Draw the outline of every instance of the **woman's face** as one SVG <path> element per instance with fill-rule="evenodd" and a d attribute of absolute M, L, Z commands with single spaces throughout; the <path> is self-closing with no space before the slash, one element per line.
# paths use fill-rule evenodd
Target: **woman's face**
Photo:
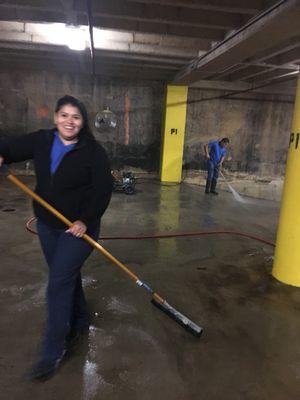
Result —
<path fill-rule="evenodd" d="M 83 126 L 83 118 L 78 108 L 70 104 L 66 104 L 59 109 L 54 115 L 54 121 L 59 133 L 60 137 L 64 140 L 68 142 L 77 141 L 79 132 Z"/>

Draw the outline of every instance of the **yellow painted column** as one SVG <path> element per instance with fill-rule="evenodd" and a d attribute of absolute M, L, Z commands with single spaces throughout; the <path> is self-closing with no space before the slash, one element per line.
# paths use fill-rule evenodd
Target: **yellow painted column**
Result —
<path fill-rule="evenodd" d="M 292 132 L 290 138 L 289 148 L 281 208 L 277 237 L 274 263 L 272 273 L 274 277 L 283 282 L 295 286 L 300 287 L 300 76 L 298 81 L 292 126 Z"/>
<path fill-rule="evenodd" d="M 181 182 L 183 150 L 185 130 L 186 118 L 188 86 L 180 86 L 168 85 L 166 94 L 164 120 L 163 126 L 160 174 L 160 180 L 164 182 Z"/>

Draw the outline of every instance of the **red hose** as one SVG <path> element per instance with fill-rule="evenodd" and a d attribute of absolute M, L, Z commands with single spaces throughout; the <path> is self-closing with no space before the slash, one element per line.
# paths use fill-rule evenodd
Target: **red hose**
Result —
<path fill-rule="evenodd" d="M 217 230 L 219 231 L 211 231 L 189 232 L 170 233 L 162 234 L 154 234 L 134 236 L 103 236 L 99 237 L 99 240 L 132 240 L 155 239 L 159 239 L 179 237 L 191 237 L 213 235 L 222 235 L 226 234 L 240 236 L 249 238 L 263 243 L 271 246 L 275 248 L 275 243 L 251 234 L 246 233 L 237 231 Z M 26 225 L 26 229 L 33 234 L 37 234 L 37 232 L 31 228 L 31 224 L 37 219 L 34 216 L 27 221 Z"/>

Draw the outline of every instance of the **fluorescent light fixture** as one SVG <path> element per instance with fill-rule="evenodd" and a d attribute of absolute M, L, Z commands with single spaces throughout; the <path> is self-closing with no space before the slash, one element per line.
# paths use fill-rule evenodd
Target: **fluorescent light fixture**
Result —
<path fill-rule="evenodd" d="M 78 25 L 59 23 L 31 23 L 25 22 L 25 33 L 28 37 L 25 41 L 37 43 L 49 44 L 59 46 L 66 46 L 75 51 L 82 51 L 90 46 L 89 27 L 86 25 Z M 117 51 L 128 51 L 130 46 L 133 42 L 133 34 L 130 32 L 122 32 L 98 28 L 93 28 L 94 44 L 95 49 L 105 49 Z M 3 21 L 0 23 L 11 24 L 19 23 L 16 21 Z M 13 26 L 12 24 L 11 32 L 13 32 Z M 0 37 L 2 32 L 0 31 Z M 12 41 L 14 36 L 12 35 Z"/>
<path fill-rule="evenodd" d="M 50 43 L 58 45 L 67 45 L 70 49 L 78 51 L 82 51 L 86 48 L 86 44 L 88 37 L 88 31 L 86 26 L 79 26 L 67 25 L 60 23 L 54 23 L 50 24 L 36 24 L 35 34 L 39 34 L 40 36 L 45 38 Z M 31 28 L 32 26 L 35 24 L 31 24 Z"/>
<path fill-rule="evenodd" d="M 86 46 L 86 34 L 87 34 L 86 30 L 81 29 L 78 27 L 70 26 L 66 26 L 66 45 L 72 50 L 81 51 L 85 50 Z"/>

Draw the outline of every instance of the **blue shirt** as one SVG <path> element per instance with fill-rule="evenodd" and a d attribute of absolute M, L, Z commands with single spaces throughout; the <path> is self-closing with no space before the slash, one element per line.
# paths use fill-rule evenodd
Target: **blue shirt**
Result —
<path fill-rule="evenodd" d="M 210 160 L 216 165 L 220 163 L 222 157 L 225 157 L 226 153 L 226 148 L 220 146 L 219 141 L 213 141 L 208 144 L 208 145 Z"/>
<path fill-rule="evenodd" d="M 50 159 L 51 161 L 50 171 L 51 169 L 51 175 L 53 175 L 58 167 L 60 163 L 65 155 L 66 154 L 74 148 L 75 144 L 76 143 L 74 143 L 67 145 L 64 144 L 59 137 L 57 130 L 56 132 L 54 132 L 55 137 L 52 146 Z"/>

